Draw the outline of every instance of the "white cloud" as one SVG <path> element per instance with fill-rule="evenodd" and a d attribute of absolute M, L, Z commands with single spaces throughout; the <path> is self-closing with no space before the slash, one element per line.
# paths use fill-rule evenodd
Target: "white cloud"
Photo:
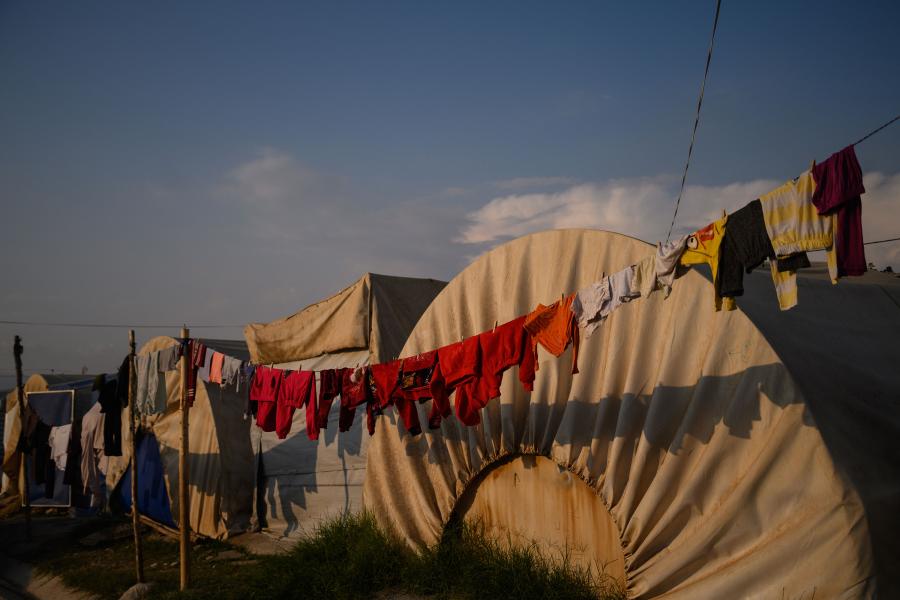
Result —
<path fill-rule="evenodd" d="M 567 228 L 596 228 L 614 231 L 654 242 L 665 237 L 672 217 L 678 183 L 671 178 L 633 179 L 574 185 L 556 193 L 528 193 L 499 196 L 467 215 L 467 222 L 453 241 L 466 244 L 491 244 L 540 230 Z M 693 231 L 718 218 L 723 210 L 730 213 L 777 186 L 780 182 L 772 180 L 755 180 L 718 186 L 692 185 L 685 187 L 674 234 Z M 900 174 L 889 175 L 873 172 L 865 176 L 867 192 L 863 197 L 864 236 L 868 241 L 900 236 Z M 866 246 L 867 257 L 880 268 L 891 264 L 896 270 L 900 263 L 900 243 Z"/>
<path fill-rule="evenodd" d="M 494 242 L 544 229 L 567 228 L 598 228 L 611 230 L 652 241 L 665 236 L 674 207 L 675 190 L 671 181 L 664 178 L 622 180 L 576 185 L 556 193 L 537 193 L 512 195 L 495 198 L 479 209 L 467 215 L 469 221 L 455 241 L 469 244 Z M 774 186 L 772 181 L 759 180 L 722 186 L 687 186 L 679 212 L 678 230 L 693 230 L 716 218 L 722 209 L 734 210 Z"/>

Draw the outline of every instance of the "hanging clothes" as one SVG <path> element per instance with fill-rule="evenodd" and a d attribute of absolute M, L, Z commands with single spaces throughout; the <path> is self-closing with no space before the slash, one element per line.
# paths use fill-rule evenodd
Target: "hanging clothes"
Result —
<path fill-rule="evenodd" d="M 131 383 L 131 372 L 130 355 L 127 355 L 123 360 L 117 372 L 116 385 L 117 385 L 116 392 L 117 397 L 121 406 L 125 407 L 128 406 L 129 400 L 129 387 Z"/>
<path fill-rule="evenodd" d="M 598 281 L 576 292 L 572 306 L 572 310 L 578 325 L 581 329 L 585 337 L 590 337 L 599 326 L 605 316 L 609 314 L 608 307 L 612 294 L 609 278 L 605 276 Z"/>
<path fill-rule="evenodd" d="M 442 347 L 437 350 L 437 363 L 431 382 L 433 403 L 428 419 L 430 429 L 435 429 L 439 427 L 442 420 L 452 413 L 449 400 L 449 396 L 456 390 L 457 405 L 458 411 L 462 400 L 471 396 L 471 383 L 481 375 L 482 363 L 480 336 L 474 336 L 456 343 Z"/>
<path fill-rule="evenodd" d="M 745 271 L 749 273 L 768 259 L 775 261 L 775 253 L 766 229 L 762 210 L 761 203 L 757 198 L 728 217 L 727 228 L 720 246 L 717 288 L 720 296 L 733 297 L 744 295 L 743 276 Z"/>
<path fill-rule="evenodd" d="M 81 440 L 82 426 L 82 419 L 75 419 L 71 426 L 66 454 L 67 454 L 66 465 L 64 471 L 63 483 L 70 486 L 75 490 L 83 490 L 83 484 L 81 476 L 82 450 Z"/>
<path fill-rule="evenodd" d="M 782 258 L 798 253 L 821 250 L 826 250 L 826 261 L 832 282 L 836 282 L 838 277 L 837 260 L 834 244 L 834 216 L 820 216 L 811 200 L 815 189 L 815 182 L 811 171 L 807 171 L 799 177 L 760 197 L 760 201 L 767 232 L 777 257 Z M 798 300 L 796 270 L 780 271 L 776 262 L 769 262 L 781 310 L 787 310 L 796 305 Z"/>
<path fill-rule="evenodd" d="M 51 428 L 40 419 L 36 412 L 29 408 L 25 408 L 25 414 L 17 447 L 18 451 L 30 457 L 31 463 L 31 469 L 35 483 L 47 486 L 48 472 L 55 474 L 55 467 L 48 469 L 48 463 L 52 461 L 51 449 L 48 442 L 50 436 Z"/>
<path fill-rule="evenodd" d="M 342 369 L 341 404 L 339 418 L 339 432 L 349 431 L 355 418 L 356 409 L 370 400 L 369 381 L 369 367 L 358 367 L 359 371 L 358 375 L 354 376 L 354 369 Z"/>
<path fill-rule="evenodd" d="M 104 481 L 108 466 L 108 459 L 104 451 L 104 438 L 105 416 L 101 411 L 101 404 L 94 404 L 81 420 L 81 478 L 84 491 L 91 495 L 91 506 L 102 506 L 105 498 L 105 490 Z"/>
<path fill-rule="evenodd" d="M 122 456 L 122 423 L 121 418 L 122 406 L 118 398 L 116 380 L 111 379 L 100 384 L 100 391 L 98 402 L 104 415 L 104 426 L 103 430 L 104 452 L 106 456 Z M 99 377 L 105 380 L 105 375 Z"/>
<path fill-rule="evenodd" d="M 317 424 L 319 430 L 327 428 L 328 418 L 334 398 L 340 395 L 341 391 L 341 374 L 339 370 L 335 369 L 328 369 L 320 372 Z"/>
<path fill-rule="evenodd" d="M 210 363 L 209 378 L 210 383 L 213 383 L 221 385 L 223 381 L 222 371 L 225 358 L 225 355 L 219 352 L 213 352 Z"/>
<path fill-rule="evenodd" d="M 286 374 L 279 389 L 277 402 L 279 406 L 277 413 L 276 432 L 279 438 L 283 439 L 290 432 L 294 410 L 306 406 L 306 417 L 307 435 L 310 440 L 317 440 L 319 431 L 317 423 L 315 373 L 311 371 L 291 371 Z"/>
<path fill-rule="evenodd" d="M 207 352 L 206 346 L 197 340 L 187 340 L 187 346 L 183 352 L 184 356 L 188 357 L 187 380 L 186 384 L 187 390 L 186 398 L 188 407 L 192 406 L 196 395 L 196 384 L 198 371 L 205 363 Z"/>
<path fill-rule="evenodd" d="M 166 411 L 168 396 L 166 386 L 165 374 L 159 362 L 161 352 L 151 352 L 148 376 L 147 396 L 145 400 L 144 410 L 144 414 L 151 415 L 160 414 Z"/>
<path fill-rule="evenodd" d="M 659 288 L 656 276 L 656 259 L 655 255 L 649 255 L 634 265 L 632 279 L 630 286 L 632 290 L 640 296 L 644 298 L 648 297 L 653 291 Z"/>
<path fill-rule="evenodd" d="M 178 360 L 180 357 L 180 345 L 176 345 L 161 350 L 159 351 L 158 366 L 159 371 L 163 373 L 176 370 L 178 366 Z"/>
<path fill-rule="evenodd" d="M 812 199 L 819 215 L 833 214 L 835 218 L 834 243 L 836 254 L 838 277 L 863 275 L 867 270 L 861 219 L 861 195 L 865 193 L 862 170 L 855 153 L 854 146 L 851 145 L 832 155 L 825 161 L 813 167 L 812 173 L 816 186 Z"/>
<path fill-rule="evenodd" d="M 72 424 L 51 427 L 48 439 L 48 444 L 51 450 L 51 458 L 56 464 L 56 468 L 65 472 L 67 465 L 68 452 L 71 430 L 72 432 Z"/>
<path fill-rule="evenodd" d="M 658 284 L 664 292 L 664 297 L 668 299 L 675 278 L 677 277 L 680 263 L 680 258 L 686 247 L 689 236 L 686 235 L 665 244 L 661 242 L 657 243 L 656 258 L 656 276 Z"/>
<path fill-rule="evenodd" d="M 240 387 L 239 374 L 241 369 L 242 361 L 230 356 L 225 356 L 223 362 L 221 373 L 221 377 L 222 385 L 236 385 L 236 392 L 240 392 Z"/>
<path fill-rule="evenodd" d="M 609 275 L 610 297 L 609 302 L 600 310 L 602 319 L 607 317 L 622 305 L 640 296 L 639 290 L 632 288 L 632 283 L 635 271 L 634 266 L 630 266 L 610 276 Z"/>
<path fill-rule="evenodd" d="M 688 236 L 685 249 L 680 258 L 680 265 L 689 266 L 706 263 L 710 266 L 714 288 L 717 290 L 719 255 L 720 246 L 726 230 L 727 216 L 723 216 L 722 218 Z M 715 310 L 718 311 L 723 309 L 727 311 L 734 310 L 735 306 L 733 298 L 727 297 L 723 299 L 716 291 L 714 298 Z"/>
<path fill-rule="evenodd" d="M 213 356 L 217 353 L 208 348 L 207 347 L 203 362 L 197 369 L 197 378 L 206 383 L 210 383 L 210 376 Z"/>
<path fill-rule="evenodd" d="M 243 363 L 238 380 L 243 382 L 245 386 L 245 396 L 244 419 L 257 416 L 257 403 L 251 399 L 251 387 L 254 375 L 256 369 L 255 365 L 248 363 Z"/>
<path fill-rule="evenodd" d="M 403 398 L 411 402 L 423 402 L 432 398 L 432 389 L 431 384 L 437 364 L 437 351 L 434 350 L 401 360 L 400 393 Z"/>
<path fill-rule="evenodd" d="M 532 346 L 531 350 L 534 355 L 535 370 L 539 370 L 539 364 L 537 358 L 537 345 L 539 344 L 554 356 L 560 356 L 571 343 L 573 348 L 572 374 L 578 374 L 577 362 L 580 339 L 575 315 L 572 310 L 572 305 L 576 295 L 572 294 L 548 306 L 540 304 L 526 317 L 523 327 L 532 336 Z"/>
<path fill-rule="evenodd" d="M 144 354 L 135 356 L 135 383 L 134 404 L 133 409 L 137 415 L 143 414 L 145 406 L 145 401 L 148 390 L 148 379 L 150 371 L 150 354 Z M 122 386 L 125 393 L 127 399 L 127 386 Z"/>
<path fill-rule="evenodd" d="M 276 403 L 280 387 L 284 377 L 284 372 L 280 369 L 276 369 L 264 366 L 260 366 L 255 369 L 249 389 L 249 399 L 257 405 L 257 425 L 265 432 L 276 431 Z"/>

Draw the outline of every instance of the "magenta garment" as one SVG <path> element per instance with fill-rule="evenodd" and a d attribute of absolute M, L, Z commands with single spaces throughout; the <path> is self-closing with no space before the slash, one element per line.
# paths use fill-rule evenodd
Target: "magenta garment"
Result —
<path fill-rule="evenodd" d="M 858 276 L 866 273 L 867 265 L 865 256 L 861 217 L 861 196 L 865 191 L 863 184 L 862 171 L 853 146 L 848 146 L 821 163 L 814 166 L 812 172 L 816 185 L 812 200 L 820 215 L 836 213 L 835 243 L 838 272 L 838 276 Z"/>

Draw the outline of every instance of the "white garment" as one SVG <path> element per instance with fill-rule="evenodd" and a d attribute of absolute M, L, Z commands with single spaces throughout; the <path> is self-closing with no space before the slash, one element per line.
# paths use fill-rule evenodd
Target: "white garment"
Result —
<path fill-rule="evenodd" d="M 105 417 L 98 402 L 82 418 L 81 447 L 82 445 L 81 468 L 82 481 L 85 491 L 91 493 L 91 506 L 102 506 L 105 495 L 105 474 L 108 468 L 108 459 L 104 452 L 104 437 L 103 433 Z"/>
<path fill-rule="evenodd" d="M 656 276 L 658 284 L 664 291 L 664 296 L 667 298 L 670 294 L 674 279 L 675 279 L 680 257 L 684 251 L 689 236 L 686 235 L 678 239 L 664 244 L 662 242 L 658 243 L 656 255 Z"/>
<path fill-rule="evenodd" d="M 631 288 L 639 293 L 641 297 L 646 297 L 653 291 L 658 288 L 656 274 L 656 259 L 655 255 L 649 255 L 634 266 Z"/>
<path fill-rule="evenodd" d="M 601 311 L 610 303 L 611 294 L 609 278 L 605 277 L 600 280 L 577 292 L 573 301 L 571 308 L 578 324 L 583 329 L 583 337 L 589 337 L 599 326 L 604 316 Z"/>
<path fill-rule="evenodd" d="M 629 266 L 609 277 L 610 295 L 610 301 L 601 311 L 601 316 L 605 318 L 620 306 L 625 303 L 640 296 L 639 291 L 632 288 L 632 283 L 634 276 L 635 270 L 633 266 Z"/>
<path fill-rule="evenodd" d="M 628 302 L 641 295 L 638 291 L 632 288 L 632 281 L 634 277 L 634 267 L 630 266 L 589 286 L 580 290 L 576 294 L 572 304 L 572 310 L 578 324 L 583 330 L 582 334 L 585 338 L 590 337 L 603 321 L 615 310 L 624 303 Z"/>
<path fill-rule="evenodd" d="M 52 427 L 48 439 L 48 444 L 51 449 L 51 457 L 55 463 L 58 470 L 65 470 L 67 462 L 68 446 L 72 425 L 69 424 L 65 425 Z"/>

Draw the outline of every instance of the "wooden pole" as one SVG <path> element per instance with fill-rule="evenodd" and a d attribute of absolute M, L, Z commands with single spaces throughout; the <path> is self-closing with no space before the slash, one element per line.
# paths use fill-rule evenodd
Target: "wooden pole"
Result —
<path fill-rule="evenodd" d="M 20 336 L 16 335 L 14 338 L 14 356 L 16 376 L 17 395 L 21 427 L 24 429 L 25 425 L 25 397 L 23 384 L 22 365 L 22 359 L 23 349 Z M 31 509 L 29 493 L 28 476 L 28 462 L 23 451 L 21 454 L 20 463 L 22 478 L 24 482 L 20 489 L 23 500 L 25 511 L 26 539 L 30 541 L 31 537 Z"/>
<path fill-rule="evenodd" d="M 179 517 L 180 539 L 180 589 L 184 591 L 190 587 L 190 540 L 188 476 L 189 439 L 189 415 L 188 392 L 187 388 L 191 356 L 186 350 L 183 354 L 181 365 L 181 441 L 179 459 Z M 181 331 L 181 339 L 189 339 L 189 330 L 184 326 Z"/>
<path fill-rule="evenodd" d="M 138 470 L 136 449 L 136 433 L 135 388 L 136 380 L 135 357 L 135 334 L 133 328 L 128 334 L 129 346 L 129 354 L 128 358 L 129 364 L 128 401 L 129 406 L 131 441 L 131 476 L 132 520 L 135 550 L 135 557 L 136 579 L 139 584 L 144 582 L 143 556 L 138 505 Z"/>

